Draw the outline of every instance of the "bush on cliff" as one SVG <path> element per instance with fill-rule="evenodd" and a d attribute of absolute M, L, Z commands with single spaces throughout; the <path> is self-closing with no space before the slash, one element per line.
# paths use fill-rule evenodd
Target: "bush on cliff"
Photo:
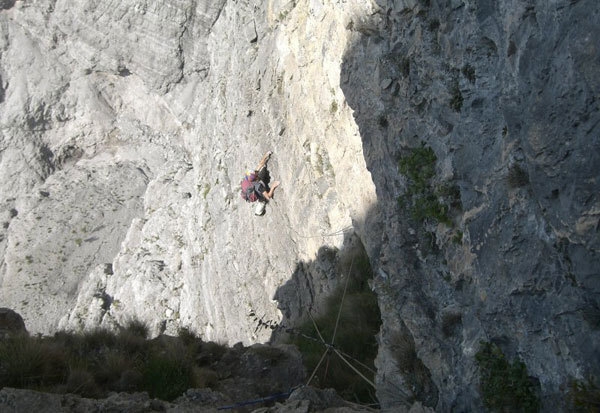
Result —
<path fill-rule="evenodd" d="M 519 360 L 509 363 L 500 348 L 494 344 L 487 342 L 482 342 L 481 347 L 475 357 L 480 368 L 481 379 L 480 386 L 484 404 L 492 411 L 538 412 L 540 407 L 540 402 L 531 379 L 529 378 L 525 364 Z"/>

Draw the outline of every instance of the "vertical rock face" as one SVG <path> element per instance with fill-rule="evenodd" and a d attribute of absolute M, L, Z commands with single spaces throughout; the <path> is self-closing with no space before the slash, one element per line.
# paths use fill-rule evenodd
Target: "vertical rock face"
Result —
<path fill-rule="evenodd" d="M 394 407 L 414 398 L 441 411 L 481 409 L 475 354 L 481 341 L 496 342 L 510 358 L 520 357 L 538 380 L 546 404 L 558 402 L 567 380 L 598 374 L 599 167 L 598 48 L 599 6 L 593 1 L 343 1 L 238 2 L 177 0 L 160 2 L 39 0 L 0 3 L 0 303 L 21 313 L 30 332 L 50 334 L 60 328 L 75 329 L 114 326 L 135 317 L 150 324 L 153 332 L 175 333 L 184 326 L 211 340 L 252 343 L 269 340 L 269 332 L 256 330 L 250 311 L 270 320 L 296 318 L 337 283 L 332 264 L 337 251 L 361 239 L 371 259 L 384 322 L 380 338 L 378 397 L 384 406 Z M 263 217 L 256 217 L 239 196 L 239 180 L 267 150 L 274 150 L 270 175 L 283 182 Z M 433 174 L 427 185 L 429 206 L 446 205 L 445 216 L 421 203 L 416 214 L 409 170 L 399 168 L 400 159 L 409 159 L 415 148 L 432 148 Z M 419 362 L 401 367 L 401 350 L 412 347 Z"/>
<path fill-rule="evenodd" d="M 321 249 L 341 249 L 375 200 L 375 189 L 363 159 L 361 138 L 339 87 L 342 56 L 352 33 L 344 28 L 352 15 L 370 13 L 370 7 L 351 2 L 346 6 L 269 2 L 263 5 L 200 1 L 163 2 L 145 6 L 136 2 L 82 2 L 42 1 L 34 3 L 20 2 L 2 13 L 2 53 L 0 72 L 3 93 L 1 162 L 3 226 L 0 239 L 2 302 L 21 313 L 32 332 L 51 333 L 58 328 L 77 329 L 116 325 L 134 317 L 150 323 L 153 332 L 176 333 L 183 325 L 209 339 L 233 343 L 269 340 L 269 331 L 257 331 L 250 310 L 270 320 L 279 320 L 282 312 L 296 316 L 319 295 L 337 283 L 328 263 L 312 264 Z M 239 196 L 239 183 L 246 169 L 253 169 L 266 150 L 276 153 L 270 163 L 272 178 L 283 182 L 265 216 L 257 218 Z M 278 289 L 295 273 L 307 282 L 310 289 L 293 289 L 277 302 Z M 320 40 L 325 35 L 333 39 L 324 46 Z"/>
<path fill-rule="evenodd" d="M 395 386 L 412 385 L 424 400 L 435 404 L 433 387 L 439 389 L 438 409 L 478 410 L 474 355 L 481 340 L 497 343 L 510 358 L 522 358 L 532 376 L 537 378 L 547 406 L 564 401 L 561 391 L 570 379 L 598 373 L 599 209 L 598 82 L 592 73 L 600 74 L 598 30 L 600 7 L 592 2 L 408 2 L 379 2 L 381 14 L 358 28 L 365 35 L 347 49 L 342 70 L 342 87 L 360 129 L 366 162 L 375 183 L 384 231 L 368 239 L 382 249 L 376 258 L 379 277 L 376 282 L 384 319 L 379 360 L 380 387 L 378 395 L 385 406 L 399 403 Z M 435 172 L 428 188 L 433 198 L 421 197 L 414 208 L 416 190 L 408 171 L 398 167 L 424 145 L 433 149 Z M 417 354 L 430 373 L 417 383 L 395 374 L 404 336 L 413 336 Z M 436 219 L 436 201 L 449 207 L 445 217 Z"/>

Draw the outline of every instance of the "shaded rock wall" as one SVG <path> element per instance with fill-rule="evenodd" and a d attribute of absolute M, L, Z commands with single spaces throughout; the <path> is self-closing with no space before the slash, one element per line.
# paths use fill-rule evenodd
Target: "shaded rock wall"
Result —
<path fill-rule="evenodd" d="M 380 256 L 371 258 L 376 262 L 377 286 L 384 322 L 379 363 L 380 386 L 378 396 L 384 405 L 402 404 L 396 386 L 410 387 L 426 401 L 436 392 L 422 392 L 429 384 L 426 374 L 418 384 L 408 375 L 399 375 L 398 361 L 404 335 L 414 336 L 417 354 L 430 373 L 440 396 L 438 409 L 480 410 L 476 397 L 478 380 L 474 357 L 481 341 L 495 341 L 510 358 L 520 357 L 539 381 L 545 406 L 561 405 L 568 379 L 598 374 L 598 324 L 588 316 L 598 309 L 598 203 L 598 148 L 598 84 L 589 73 L 599 73 L 597 29 L 600 8 L 593 2 L 490 2 L 380 1 L 381 13 L 369 21 L 361 39 L 347 49 L 342 70 L 342 87 L 360 128 L 365 158 L 376 186 L 381 219 L 386 224 L 382 235 L 373 233 L 368 242 L 382 247 Z M 436 175 L 430 188 L 439 200 L 456 190 L 460 203 L 449 208 L 450 225 L 440 224 L 433 217 L 419 223 L 412 215 L 409 203 L 404 202 L 410 184 L 398 168 L 399 160 L 424 144 L 432 148 L 437 156 Z"/>

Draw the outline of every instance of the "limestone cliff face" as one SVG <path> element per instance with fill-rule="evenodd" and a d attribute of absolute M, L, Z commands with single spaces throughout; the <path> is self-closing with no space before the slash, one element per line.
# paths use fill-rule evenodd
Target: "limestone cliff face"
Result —
<path fill-rule="evenodd" d="M 245 3 L 196 1 L 162 2 L 79 2 L 42 1 L 33 3 L 21 2 L 2 12 L 3 151 L 2 156 L 2 301 L 22 314 L 31 332 L 50 333 L 58 328 L 89 328 L 100 324 L 110 326 L 135 316 L 151 324 L 154 332 L 174 333 L 183 325 L 210 339 L 246 343 L 269 340 L 269 331 L 256 334 L 251 309 L 271 320 L 281 319 L 275 294 L 302 262 L 312 262 L 321 247 L 340 248 L 375 200 L 375 188 L 366 169 L 359 132 L 340 87 L 341 59 L 353 33 L 345 28 L 354 15 L 372 14 L 375 6 L 352 3 L 344 5 L 303 4 L 272 2 L 260 6 Z M 239 196 L 239 183 L 245 171 L 254 167 L 267 149 L 275 151 L 270 166 L 273 178 L 283 182 L 265 216 L 257 219 Z M 315 292 L 306 294 L 305 300 L 336 283 L 331 274 L 315 269 Z"/>
<path fill-rule="evenodd" d="M 361 239 L 371 259 L 383 318 L 378 365 L 378 397 L 384 406 L 397 406 L 414 397 L 441 411 L 480 409 L 474 356 L 480 341 L 496 341 L 510 357 L 521 357 L 538 380 L 546 404 L 562 400 L 561 387 L 570 379 L 599 373 L 598 293 L 599 157 L 599 5 L 594 1 L 307 1 L 84 1 L 39 0 L 0 3 L 0 303 L 21 313 L 30 332 L 114 326 L 135 316 L 151 325 L 153 332 L 175 333 L 184 326 L 211 340 L 248 343 L 269 341 L 269 331 L 256 331 L 250 309 L 270 320 L 293 319 L 338 282 L 330 256 Z M 431 188 L 452 188 L 436 197 L 453 198 L 447 225 L 429 217 L 420 223 L 404 201 L 411 184 L 398 168 L 399 160 L 424 143 L 437 157 Z M 237 195 L 244 170 L 253 168 L 266 150 L 274 150 L 270 173 L 283 184 L 261 218 Z M 398 337 L 413 341 L 423 370 L 418 383 L 397 365 Z"/>

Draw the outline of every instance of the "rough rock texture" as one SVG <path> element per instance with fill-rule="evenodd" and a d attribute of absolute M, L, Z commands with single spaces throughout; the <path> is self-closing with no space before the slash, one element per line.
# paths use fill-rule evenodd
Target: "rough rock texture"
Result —
<path fill-rule="evenodd" d="M 3 338 L 9 335 L 17 333 L 23 333 L 27 331 L 23 320 L 21 316 L 13 310 L 5 308 L 0 308 L 0 338 Z"/>
<path fill-rule="evenodd" d="M 33 332 L 49 333 L 59 328 L 82 328 L 120 323 L 134 316 L 152 324 L 152 332 L 174 333 L 183 325 L 211 340 L 254 342 L 268 340 L 268 330 L 256 335 L 254 321 L 247 315 L 252 308 L 274 321 L 281 317 L 274 294 L 301 262 L 311 262 L 321 247 L 342 248 L 345 237 L 376 197 L 363 157 L 360 136 L 339 87 L 341 58 L 351 34 L 344 26 L 351 13 L 368 13 L 356 4 L 346 8 L 332 5 L 268 3 L 261 7 L 240 3 L 179 1 L 141 7 L 136 1 L 110 3 L 22 2 L 2 13 L 3 49 L 1 75 L 4 87 L 2 174 L 3 227 L 1 236 L 3 301 L 21 313 Z M 284 182 L 264 218 L 255 219 L 249 206 L 240 201 L 238 185 L 245 169 L 253 168 L 267 148 L 276 152 L 270 164 L 273 177 Z M 332 276 L 316 268 L 316 288 L 327 291 L 335 282 Z M 317 43 L 325 27 L 335 40 L 325 53 Z M 28 76 L 22 67 L 35 67 Z"/>
<path fill-rule="evenodd" d="M 521 358 L 540 385 L 543 409 L 564 408 L 564 389 L 569 379 L 597 375 L 600 364 L 598 320 L 599 267 L 600 160 L 598 78 L 600 71 L 598 29 L 600 6 L 594 2 L 446 1 L 380 1 L 381 13 L 371 20 L 368 32 L 347 50 L 342 70 L 342 87 L 360 128 L 366 162 L 376 186 L 382 237 L 367 232 L 368 250 L 380 249 L 380 255 L 372 257 L 379 275 L 376 281 L 384 323 L 381 336 L 378 397 L 384 406 L 399 403 L 397 386 L 411 387 L 418 398 L 442 410 L 478 410 L 475 356 L 480 341 L 497 342 L 510 359 Z M 425 143 L 438 155 L 433 188 L 458 188 L 460 202 L 449 210 L 451 225 L 438 224 L 434 218 L 419 224 L 397 199 L 408 191 L 406 177 L 398 172 L 399 159 Z M 412 335 L 418 356 L 428 371 L 421 380 L 397 374 L 400 344 Z"/>
<path fill-rule="evenodd" d="M 599 198 L 599 4 L 593 0 L 520 1 L 448 0 L 236 2 L 192 0 L 146 2 L 37 0 L 0 2 L 0 303 L 21 313 L 32 333 L 116 325 L 134 317 L 151 324 L 153 333 L 174 333 L 184 325 L 208 340 L 251 343 L 269 340 L 269 330 L 256 330 L 250 309 L 269 320 L 294 319 L 338 282 L 332 270 L 337 251 L 362 241 L 372 262 L 383 318 L 378 365 L 378 396 L 384 407 L 397 408 L 413 398 L 440 411 L 481 409 L 475 353 L 481 340 L 497 342 L 510 358 L 521 357 L 539 384 L 545 406 L 564 403 L 563 387 L 570 379 L 599 374 Z M 450 211 L 451 225 L 418 222 L 398 202 L 409 184 L 398 168 L 398 160 L 423 142 L 437 155 L 434 184 L 458 189 L 458 200 Z M 256 218 L 238 196 L 239 179 L 269 148 L 275 152 L 269 168 L 282 185 L 264 217 Z M 399 342 L 415 346 L 419 377 L 398 366 Z"/>
<path fill-rule="evenodd" d="M 228 411 L 233 404 L 223 394 L 206 389 L 198 390 L 190 390 L 183 396 L 172 403 L 150 398 L 147 393 L 115 393 L 104 399 L 89 399 L 69 394 L 65 395 L 52 394 L 20 389 L 4 388 L 0 392 L 0 407 L 3 412 L 14 413 L 29 411 L 41 413 L 63 413 L 89 411 L 97 411 L 142 412 L 157 411 L 177 413 L 193 412 L 204 413 L 223 411 L 220 407 Z M 337 399 L 327 392 L 307 387 L 293 392 L 289 400 L 276 404 L 272 407 L 259 408 L 255 405 L 239 406 L 234 411 L 252 411 L 258 413 L 313 413 L 326 411 L 331 413 L 338 412 L 368 412 L 373 410 L 347 404 L 342 399 Z M 409 413 L 425 413 L 428 411 L 413 407 Z"/>

